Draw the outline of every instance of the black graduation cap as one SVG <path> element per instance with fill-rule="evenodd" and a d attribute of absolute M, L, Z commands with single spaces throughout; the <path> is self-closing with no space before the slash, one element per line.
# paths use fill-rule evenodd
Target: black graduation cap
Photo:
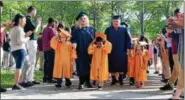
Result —
<path fill-rule="evenodd" d="M 120 16 L 119 15 L 116 15 L 112 16 L 112 19 L 120 19 Z"/>
<path fill-rule="evenodd" d="M 86 16 L 88 15 L 84 12 L 80 12 L 76 18 L 76 20 L 79 20 L 81 17 L 86 15 Z"/>

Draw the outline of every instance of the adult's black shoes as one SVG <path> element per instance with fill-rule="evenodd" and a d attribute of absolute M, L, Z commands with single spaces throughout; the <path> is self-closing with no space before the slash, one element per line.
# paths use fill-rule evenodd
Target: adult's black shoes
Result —
<path fill-rule="evenodd" d="M 169 84 L 167 84 L 165 85 L 159 89 L 164 91 L 167 90 L 173 90 L 173 87 Z"/>
<path fill-rule="evenodd" d="M 166 83 L 167 83 L 169 79 L 165 79 L 161 80 L 161 82 Z"/>
<path fill-rule="evenodd" d="M 4 88 L 0 87 L 0 92 L 5 92 L 8 91 Z"/>
<path fill-rule="evenodd" d="M 20 90 L 24 89 L 22 86 L 18 85 L 14 85 L 12 88 L 12 90 Z"/>
<path fill-rule="evenodd" d="M 34 85 L 32 82 L 23 82 L 18 84 L 25 88 L 30 87 Z"/>
<path fill-rule="evenodd" d="M 40 84 L 40 82 L 34 81 L 31 82 L 34 84 Z"/>
<path fill-rule="evenodd" d="M 61 88 L 63 86 L 59 84 L 56 84 L 55 87 L 57 88 Z"/>

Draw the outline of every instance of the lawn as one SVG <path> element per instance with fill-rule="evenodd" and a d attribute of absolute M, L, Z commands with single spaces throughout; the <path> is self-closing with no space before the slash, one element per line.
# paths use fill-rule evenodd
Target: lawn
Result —
<path fill-rule="evenodd" d="M 5 88 L 9 88 L 13 86 L 14 82 L 14 71 L 12 70 L 7 70 L 1 69 L 1 86 Z M 41 81 L 43 77 L 43 72 L 41 71 L 35 71 L 35 80 L 37 81 Z"/>

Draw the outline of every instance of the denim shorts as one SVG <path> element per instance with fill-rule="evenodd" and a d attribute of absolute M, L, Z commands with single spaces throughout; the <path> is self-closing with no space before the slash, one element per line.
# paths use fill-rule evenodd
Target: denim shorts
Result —
<path fill-rule="evenodd" d="M 12 51 L 12 56 L 14 57 L 16 64 L 16 68 L 18 69 L 22 69 L 24 65 L 25 58 L 26 54 L 26 51 L 23 49 L 18 49 L 20 50 Z"/>

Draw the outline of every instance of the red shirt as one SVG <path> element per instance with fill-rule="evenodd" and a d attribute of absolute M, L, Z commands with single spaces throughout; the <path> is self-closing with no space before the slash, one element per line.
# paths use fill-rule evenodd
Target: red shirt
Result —
<path fill-rule="evenodd" d="M 4 41 L 4 31 L 2 32 L 0 32 L 0 47 L 3 47 Z"/>

